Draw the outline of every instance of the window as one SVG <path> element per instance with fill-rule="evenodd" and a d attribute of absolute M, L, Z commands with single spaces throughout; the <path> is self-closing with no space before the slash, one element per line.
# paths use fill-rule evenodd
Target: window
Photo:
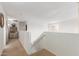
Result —
<path fill-rule="evenodd" d="M 54 23 L 50 23 L 49 25 L 48 23 L 48 31 L 53 32 L 58 32 L 58 24 Z"/>

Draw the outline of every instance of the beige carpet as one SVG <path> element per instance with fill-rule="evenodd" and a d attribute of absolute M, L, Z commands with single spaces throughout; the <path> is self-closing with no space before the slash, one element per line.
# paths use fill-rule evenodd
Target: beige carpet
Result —
<path fill-rule="evenodd" d="M 28 55 L 27 52 L 26 52 L 18 39 L 12 39 L 7 45 L 3 51 L 2 54 L 2 56 L 27 56 Z"/>
<path fill-rule="evenodd" d="M 57 56 L 53 53 L 52 53 L 46 49 L 42 49 L 42 50 L 36 52 L 30 55 L 33 56 Z"/>
<path fill-rule="evenodd" d="M 2 53 L 2 50 L 0 50 L 0 57 Z"/>

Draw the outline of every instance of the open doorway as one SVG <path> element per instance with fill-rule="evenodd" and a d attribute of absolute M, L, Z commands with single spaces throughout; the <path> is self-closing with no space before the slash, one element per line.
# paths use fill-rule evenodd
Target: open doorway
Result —
<path fill-rule="evenodd" d="M 13 19 L 8 19 L 7 24 L 8 24 L 7 29 L 8 33 L 7 31 L 7 45 L 10 41 L 18 39 L 18 35 L 19 37 L 18 32 L 17 23 L 18 22 Z"/>

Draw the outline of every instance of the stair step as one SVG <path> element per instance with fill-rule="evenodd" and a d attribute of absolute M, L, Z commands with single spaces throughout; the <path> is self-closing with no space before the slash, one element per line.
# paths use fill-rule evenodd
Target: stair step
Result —
<path fill-rule="evenodd" d="M 51 52 L 46 49 L 42 49 L 42 50 L 36 52 L 30 55 L 33 56 L 57 56 L 55 54 Z"/>

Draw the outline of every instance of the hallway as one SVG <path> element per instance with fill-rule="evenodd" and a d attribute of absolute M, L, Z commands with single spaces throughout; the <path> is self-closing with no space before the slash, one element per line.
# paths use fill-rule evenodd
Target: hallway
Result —
<path fill-rule="evenodd" d="M 27 53 L 22 46 L 19 40 L 18 39 L 14 39 L 12 40 L 8 43 L 6 47 L 3 51 L 2 56 L 24 56 L 29 55 Z"/>

